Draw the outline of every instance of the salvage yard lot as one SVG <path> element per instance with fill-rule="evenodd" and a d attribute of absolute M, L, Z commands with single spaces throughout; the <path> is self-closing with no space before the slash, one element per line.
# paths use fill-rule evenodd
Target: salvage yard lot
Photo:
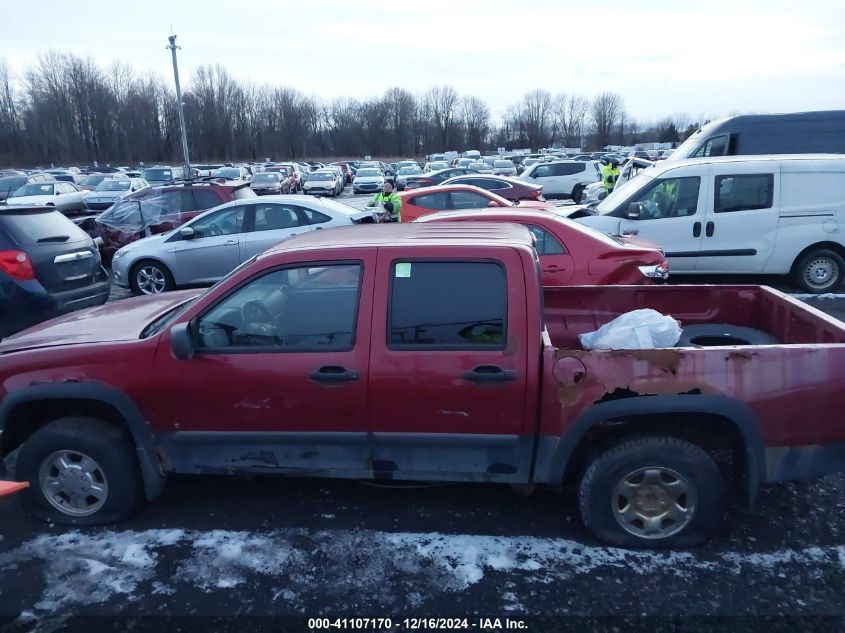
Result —
<path fill-rule="evenodd" d="M 730 510 L 718 535 L 702 548 L 667 552 L 624 550 L 602 546 L 589 537 L 581 525 L 572 491 L 539 490 L 529 497 L 499 485 L 410 485 L 393 488 L 368 482 L 271 478 L 171 477 L 163 496 L 122 525 L 80 530 L 41 524 L 24 515 L 15 499 L 0 504 L 0 616 L 11 618 L 21 630 L 55 630 L 70 616 L 340 616 L 354 614 L 393 618 L 479 615 L 497 617 L 545 616 L 640 617 L 845 615 L 840 596 L 845 574 L 845 476 L 835 475 L 818 481 L 774 485 L 764 489 L 753 511 Z M 820 308 L 841 316 L 841 299 L 813 299 Z M 366 196 L 349 200 L 356 206 L 366 204 Z M 561 631 L 563 619 L 548 628 Z M 14 469 L 14 455 L 6 461 Z"/>

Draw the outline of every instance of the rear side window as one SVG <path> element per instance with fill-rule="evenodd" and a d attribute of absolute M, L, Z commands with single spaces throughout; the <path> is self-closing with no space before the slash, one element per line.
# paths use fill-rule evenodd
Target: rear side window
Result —
<path fill-rule="evenodd" d="M 430 210 L 444 210 L 449 209 L 449 203 L 448 194 L 444 192 L 440 192 L 438 193 L 433 193 L 416 196 L 410 200 L 411 205 Z"/>
<path fill-rule="evenodd" d="M 754 174 L 752 175 L 733 175 L 717 176 L 715 184 L 716 195 L 715 204 L 715 212 L 719 213 L 772 208 L 774 178 L 774 174 Z"/>
<path fill-rule="evenodd" d="M 699 149 L 691 156 L 696 157 L 724 156 L 727 152 L 728 140 L 728 136 L 724 135 L 710 139 L 700 146 Z"/>
<path fill-rule="evenodd" d="M 465 191 L 454 191 L 450 193 L 452 203 L 450 208 L 459 209 L 483 209 L 487 208 L 491 201 L 486 197 L 478 193 Z"/>
<path fill-rule="evenodd" d="M 504 348 L 506 341 L 507 307 L 507 277 L 504 269 L 499 263 L 489 262 L 394 262 L 391 268 L 391 289 L 388 320 L 388 344 L 391 348 L 448 349 Z"/>
<path fill-rule="evenodd" d="M 64 242 L 72 242 L 86 239 L 88 235 L 58 211 L 38 212 L 29 211 L 21 213 L 11 213 L 3 211 L 0 215 L 0 225 L 17 244 L 34 244 L 47 241 Z"/>
<path fill-rule="evenodd" d="M 213 191 L 206 189 L 195 189 L 193 192 L 195 203 L 198 210 L 210 209 L 223 203 L 224 201 Z"/>
<path fill-rule="evenodd" d="M 566 176 L 584 172 L 586 168 L 586 163 L 580 162 L 582 163 L 562 163 L 552 164 L 550 167 L 552 168 L 551 175 L 558 176 Z"/>
<path fill-rule="evenodd" d="M 313 209 L 303 208 L 303 211 L 310 224 L 320 224 L 330 222 L 332 218 L 329 216 L 314 210 Z"/>
<path fill-rule="evenodd" d="M 535 238 L 535 249 L 539 255 L 558 255 L 567 254 L 562 244 L 558 241 L 556 237 L 547 231 L 540 227 L 535 225 L 526 225 L 529 230 Z"/>
<path fill-rule="evenodd" d="M 281 230 L 290 229 L 305 225 L 304 219 L 300 220 L 299 214 L 297 212 L 298 208 L 292 206 L 273 204 L 267 205 L 254 205 L 255 214 L 254 227 L 254 231 Z"/>

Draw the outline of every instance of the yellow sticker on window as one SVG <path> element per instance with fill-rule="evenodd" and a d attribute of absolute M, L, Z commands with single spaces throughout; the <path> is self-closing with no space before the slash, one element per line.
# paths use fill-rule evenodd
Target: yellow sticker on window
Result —
<path fill-rule="evenodd" d="M 411 263 L 397 263 L 395 267 L 395 278 L 411 278 Z"/>

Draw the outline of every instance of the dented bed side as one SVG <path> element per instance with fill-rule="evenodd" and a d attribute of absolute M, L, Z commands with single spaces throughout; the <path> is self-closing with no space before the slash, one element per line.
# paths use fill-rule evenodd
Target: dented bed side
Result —
<path fill-rule="evenodd" d="M 579 443 L 594 426 L 627 423 L 647 425 L 657 419 L 682 433 L 705 416 L 712 424 L 724 423 L 726 433 L 741 438 L 749 490 L 752 499 L 758 483 L 814 477 L 845 469 L 845 408 L 841 406 L 841 389 L 845 379 L 845 329 L 837 320 L 767 287 L 676 287 L 555 289 L 546 292 L 546 318 L 550 336 L 544 357 L 544 395 L 535 472 L 535 481 L 560 481 Z M 623 311 L 650 306 L 684 323 L 723 322 L 758 328 L 776 335 L 784 344 L 765 346 L 687 348 L 605 351 L 555 347 L 552 343 L 570 342 L 580 334 L 605 324 Z"/>

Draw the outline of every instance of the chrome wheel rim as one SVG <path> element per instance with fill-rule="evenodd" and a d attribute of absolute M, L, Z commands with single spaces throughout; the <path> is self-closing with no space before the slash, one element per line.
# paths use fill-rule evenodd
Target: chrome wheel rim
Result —
<path fill-rule="evenodd" d="M 75 516 L 88 516 L 98 511 L 105 504 L 108 494 L 108 483 L 102 468 L 92 458 L 78 451 L 64 450 L 54 452 L 43 461 L 39 470 L 39 485 L 44 496 L 53 507 L 65 514 Z"/>
<path fill-rule="evenodd" d="M 694 486 L 681 474 L 671 469 L 663 467 L 648 467 L 635 470 L 624 476 L 615 487 L 612 500 L 613 515 L 617 522 L 626 532 L 641 538 L 653 540 L 664 539 L 680 532 L 691 522 L 697 507 L 697 499 Z"/>
<path fill-rule="evenodd" d="M 164 291 L 166 284 L 166 280 L 163 271 L 153 265 L 150 265 L 139 268 L 136 274 L 136 280 L 139 290 L 144 294 L 158 294 Z"/>
<path fill-rule="evenodd" d="M 809 262 L 805 268 L 804 273 L 804 281 L 811 287 L 815 289 L 824 289 L 835 285 L 839 278 L 840 273 L 839 268 L 835 261 L 827 257 L 817 257 Z"/>

